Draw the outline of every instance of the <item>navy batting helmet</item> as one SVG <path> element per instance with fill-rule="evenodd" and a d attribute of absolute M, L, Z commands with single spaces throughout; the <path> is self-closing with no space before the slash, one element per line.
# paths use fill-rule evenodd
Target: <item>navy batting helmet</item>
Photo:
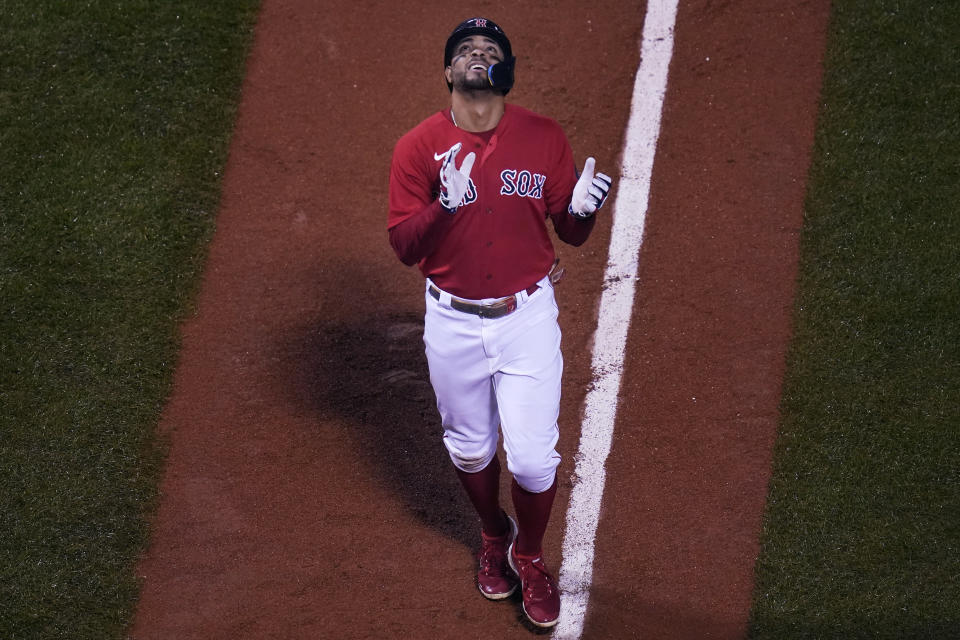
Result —
<path fill-rule="evenodd" d="M 455 46 L 463 39 L 475 35 L 483 35 L 495 41 L 500 47 L 504 55 L 504 60 L 491 66 L 487 74 L 493 87 L 501 90 L 505 96 L 513 85 L 514 77 L 513 71 L 515 63 L 510 42 L 503 30 L 495 23 L 487 18 L 475 17 L 464 21 L 455 28 L 448 38 L 445 46 L 444 57 L 444 67 L 450 66 Z M 448 82 L 448 87 L 452 92 L 452 84 Z"/>

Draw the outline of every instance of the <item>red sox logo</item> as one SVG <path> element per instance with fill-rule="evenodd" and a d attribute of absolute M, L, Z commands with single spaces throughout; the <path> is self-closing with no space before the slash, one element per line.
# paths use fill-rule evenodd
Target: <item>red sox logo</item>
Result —
<path fill-rule="evenodd" d="M 479 18 L 475 19 L 475 25 L 476 27 L 485 28 L 487 27 L 487 20 L 482 18 Z"/>
<path fill-rule="evenodd" d="M 514 196 L 538 199 L 543 199 L 543 190 L 547 176 L 537 173 L 532 173 L 528 170 L 504 169 L 500 174 L 502 184 L 499 194 L 506 196 Z M 477 187 L 471 177 L 468 183 L 468 188 L 459 206 L 469 205 L 478 199 Z M 453 161 L 455 152 L 459 152 L 460 142 L 444 152 L 434 154 L 434 160 L 444 163 Z"/>
<path fill-rule="evenodd" d="M 474 183 L 472 178 L 470 178 L 468 184 L 468 188 L 461 202 L 461 206 L 469 205 L 470 204 L 477 200 L 478 197 L 476 187 Z"/>
<path fill-rule="evenodd" d="M 536 173 L 532 173 L 526 170 L 505 169 L 501 173 L 502 186 L 500 190 L 500 195 L 516 195 L 520 197 L 526 197 L 538 199 L 543 199 L 543 187 L 547 176 Z"/>

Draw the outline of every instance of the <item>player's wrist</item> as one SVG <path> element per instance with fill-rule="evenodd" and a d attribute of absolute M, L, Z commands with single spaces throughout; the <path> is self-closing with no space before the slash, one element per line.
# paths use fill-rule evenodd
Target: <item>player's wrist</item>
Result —
<path fill-rule="evenodd" d="M 568 213 L 575 218 L 581 220 L 585 220 L 591 218 L 595 215 L 595 211 L 593 212 L 589 212 L 575 211 L 571 204 L 568 207 Z"/>
<path fill-rule="evenodd" d="M 458 209 L 458 206 L 449 206 L 449 201 L 444 199 L 442 196 L 438 199 L 438 203 L 443 211 L 451 215 L 456 213 Z"/>

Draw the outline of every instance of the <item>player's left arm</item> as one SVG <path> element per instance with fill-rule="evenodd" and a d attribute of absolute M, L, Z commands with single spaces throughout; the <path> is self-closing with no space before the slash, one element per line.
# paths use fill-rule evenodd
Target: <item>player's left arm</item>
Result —
<path fill-rule="evenodd" d="M 566 160 L 570 178 L 561 185 L 559 200 L 554 196 L 551 203 L 551 218 L 558 237 L 561 241 L 574 246 L 579 246 L 584 243 L 591 233 L 596 221 L 595 214 L 603 204 L 613 181 L 605 174 L 595 172 L 595 160 L 591 156 L 585 163 L 583 172 L 578 175 L 573 168 L 572 152 Z"/>
<path fill-rule="evenodd" d="M 613 181 L 608 175 L 595 171 L 595 158 L 589 156 L 585 162 L 584 167 L 573 190 L 568 211 L 572 216 L 582 219 L 592 218 L 604 203 L 609 193 Z"/>
<path fill-rule="evenodd" d="M 590 216 L 586 218 L 575 217 L 565 210 L 564 210 L 550 216 L 558 238 L 565 243 L 574 246 L 580 246 L 588 239 L 595 225 L 596 220 L 595 216 Z"/>

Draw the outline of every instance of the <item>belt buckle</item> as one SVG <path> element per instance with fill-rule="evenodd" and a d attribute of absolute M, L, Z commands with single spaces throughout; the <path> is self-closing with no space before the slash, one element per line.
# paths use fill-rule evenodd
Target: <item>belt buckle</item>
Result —
<path fill-rule="evenodd" d="M 487 305 L 477 305 L 477 315 L 483 318 L 496 319 L 508 315 L 517 309 L 517 301 L 516 296 L 510 296 Z"/>

